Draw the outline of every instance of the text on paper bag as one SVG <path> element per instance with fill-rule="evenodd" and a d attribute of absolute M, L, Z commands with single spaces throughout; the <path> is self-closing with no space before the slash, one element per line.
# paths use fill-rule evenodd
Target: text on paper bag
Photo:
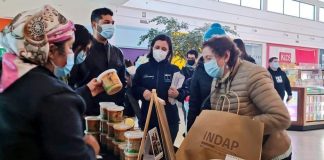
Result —
<path fill-rule="evenodd" d="M 239 142 L 238 142 L 234 140 L 229 139 L 231 138 L 224 137 L 215 133 L 214 133 L 207 131 L 206 131 L 203 138 L 202 145 L 205 145 L 212 148 L 219 147 L 223 148 L 227 150 L 233 150 L 239 147 Z"/>

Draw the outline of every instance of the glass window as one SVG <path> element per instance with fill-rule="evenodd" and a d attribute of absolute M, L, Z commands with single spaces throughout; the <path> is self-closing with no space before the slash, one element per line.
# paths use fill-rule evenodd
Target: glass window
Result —
<path fill-rule="evenodd" d="M 268 0 L 267 3 L 267 10 L 273 12 L 279 13 L 283 13 L 283 0 Z"/>
<path fill-rule="evenodd" d="M 224 2 L 233 4 L 240 5 L 240 0 L 219 0 L 220 2 Z"/>
<path fill-rule="evenodd" d="M 284 3 L 284 14 L 294 16 L 299 17 L 299 2 L 292 0 L 285 0 Z"/>
<path fill-rule="evenodd" d="M 319 11 L 319 21 L 324 22 L 324 8 L 320 8 Z"/>
<path fill-rule="evenodd" d="M 261 0 L 241 0 L 241 5 L 243 6 L 259 9 L 261 9 Z"/>
<path fill-rule="evenodd" d="M 256 44 L 250 43 L 246 43 L 245 45 L 247 54 L 251 56 L 256 62 L 256 64 L 260 65 L 261 67 L 262 63 L 262 44 Z"/>
<path fill-rule="evenodd" d="M 300 4 L 300 17 L 303 18 L 314 20 L 314 6 L 309 4 L 301 3 Z"/>

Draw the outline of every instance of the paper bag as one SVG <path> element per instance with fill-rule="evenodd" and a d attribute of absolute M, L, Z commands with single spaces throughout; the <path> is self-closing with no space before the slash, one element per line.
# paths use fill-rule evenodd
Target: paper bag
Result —
<path fill-rule="evenodd" d="M 247 160 L 260 160 L 261 156 L 262 141 L 263 137 L 263 132 L 264 128 L 263 123 L 253 120 L 251 118 L 231 113 L 213 110 L 204 110 L 196 119 L 188 134 L 182 143 L 176 155 L 176 160 L 199 160 L 220 159 L 224 160 L 227 154 L 236 157 Z"/>

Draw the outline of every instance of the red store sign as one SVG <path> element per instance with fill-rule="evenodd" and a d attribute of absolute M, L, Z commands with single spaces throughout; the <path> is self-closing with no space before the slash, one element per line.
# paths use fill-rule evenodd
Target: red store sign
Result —
<path fill-rule="evenodd" d="M 291 53 L 284 52 L 280 52 L 279 55 L 279 62 L 284 63 L 291 63 L 291 57 L 292 59 L 291 54 Z"/>

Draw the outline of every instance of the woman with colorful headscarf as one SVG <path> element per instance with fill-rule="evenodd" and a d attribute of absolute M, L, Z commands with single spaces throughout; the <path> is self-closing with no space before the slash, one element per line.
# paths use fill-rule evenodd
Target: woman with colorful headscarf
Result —
<path fill-rule="evenodd" d="M 2 137 L 0 145 L 0 159 L 11 160 L 21 159 L 28 160 L 38 160 L 42 159 L 61 160 L 65 159 L 74 160 L 78 160 L 95 159 L 95 154 L 99 153 L 99 146 L 95 139 L 91 136 L 83 136 L 81 120 L 81 114 L 85 109 L 85 105 L 81 97 L 79 96 L 64 83 L 56 78 L 53 74 L 58 67 L 63 67 L 66 65 L 68 56 L 73 53 L 71 49 L 74 41 L 74 25 L 57 11 L 50 6 L 46 6 L 41 9 L 23 12 L 17 15 L 13 20 L 0 34 L 0 44 L 6 48 L 9 53 L 3 54 L 2 63 L 0 69 L 0 137 Z"/>

